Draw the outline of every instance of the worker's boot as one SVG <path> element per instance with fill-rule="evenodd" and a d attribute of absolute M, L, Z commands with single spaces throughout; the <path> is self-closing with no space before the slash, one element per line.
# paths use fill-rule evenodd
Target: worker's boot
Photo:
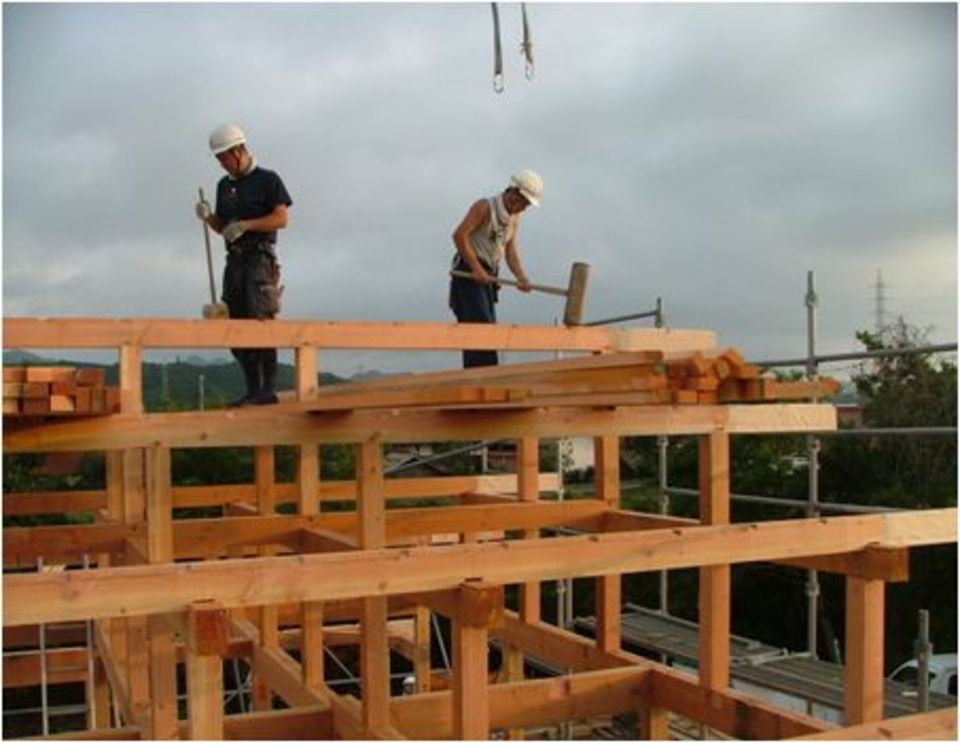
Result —
<path fill-rule="evenodd" d="M 267 405 L 279 403 L 276 393 L 277 363 L 277 357 L 275 349 L 259 352 L 258 367 L 260 382 L 260 388 L 248 398 L 247 405 Z"/>
<path fill-rule="evenodd" d="M 229 407 L 238 407 L 248 405 L 258 392 L 260 388 L 261 376 L 257 357 L 254 352 L 249 350 L 244 352 L 235 354 L 243 372 L 246 388 L 246 393 L 239 398 L 226 404 Z"/>

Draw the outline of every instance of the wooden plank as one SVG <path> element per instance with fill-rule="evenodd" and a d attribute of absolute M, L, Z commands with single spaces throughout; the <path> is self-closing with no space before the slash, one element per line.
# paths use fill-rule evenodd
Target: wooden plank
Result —
<path fill-rule="evenodd" d="M 935 509 L 912 514 L 893 513 L 682 528 L 676 529 L 432 547 L 207 562 L 202 563 L 128 567 L 66 573 L 4 575 L 4 626 L 183 610 L 195 595 L 205 594 L 229 608 L 275 603 L 390 595 L 454 588 L 467 576 L 496 584 L 565 578 L 773 560 L 810 555 L 846 553 L 874 545 L 884 545 L 889 534 L 904 539 L 899 521 L 907 521 L 914 540 L 924 544 L 956 541 L 957 509 Z"/>
<path fill-rule="evenodd" d="M 846 581 L 846 639 L 844 676 L 845 680 L 845 719 L 848 725 L 858 725 L 877 722 L 883 719 L 884 659 L 884 631 L 885 585 L 882 581 L 848 577 Z"/>
<path fill-rule="evenodd" d="M 3 319 L 3 348 L 114 348 L 134 342 L 143 348 L 299 348 L 304 346 L 333 349 L 453 350 L 495 348 L 501 350 L 670 350 L 683 351 L 715 347 L 715 333 L 697 330 L 639 328 L 626 330 L 588 327 L 526 326 L 503 324 L 490 325 L 445 323 L 384 323 L 277 320 L 225 320 L 49 318 L 8 318 Z"/>
<path fill-rule="evenodd" d="M 957 722 L 957 707 L 952 707 L 931 712 L 921 713 L 848 727 L 833 729 L 826 732 L 799 736 L 794 740 L 956 740 L 958 731 Z"/>
<path fill-rule="evenodd" d="M 347 416 L 338 413 L 323 415 L 264 410 L 256 406 L 234 410 L 152 414 L 145 416 L 120 415 L 59 421 L 4 432 L 4 449 L 9 453 L 75 450 L 80 451 L 120 449 L 158 444 L 173 448 L 272 445 L 305 445 L 309 443 L 356 443 L 378 434 L 384 443 L 533 437 L 623 435 L 697 435 L 725 429 L 731 434 L 820 431 L 836 429 L 836 409 L 830 405 L 802 404 L 773 404 L 769 405 L 654 406 L 607 409 L 585 408 L 529 410 L 440 411 L 428 410 L 355 411 Z"/>

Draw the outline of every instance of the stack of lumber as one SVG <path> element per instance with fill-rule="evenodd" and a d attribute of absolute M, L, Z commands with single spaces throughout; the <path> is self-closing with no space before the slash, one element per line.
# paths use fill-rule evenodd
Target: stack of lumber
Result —
<path fill-rule="evenodd" d="M 322 387 L 316 399 L 296 404 L 301 408 L 317 411 L 329 411 L 371 408 L 426 407 L 461 408 L 521 408 L 557 406 L 684 405 L 698 405 L 807 399 L 827 397 L 835 393 L 839 386 L 835 380 L 823 379 L 811 382 L 782 382 L 762 375 L 760 369 L 747 363 L 735 348 L 712 354 L 698 352 L 680 355 L 657 352 L 630 352 L 441 372 L 410 374 L 371 381 Z"/>
<path fill-rule="evenodd" d="M 79 368 L 60 366 L 47 367 L 31 366 L 27 367 L 3 367 L 3 416 L 106 415 L 120 411 L 119 388 L 105 386 L 104 370 L 100 368 Z"/>

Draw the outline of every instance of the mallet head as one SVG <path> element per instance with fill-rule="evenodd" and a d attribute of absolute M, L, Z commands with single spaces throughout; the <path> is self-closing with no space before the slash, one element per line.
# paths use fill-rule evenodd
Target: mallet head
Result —
<path fill-rule="evenodd" d="M 582 323 L 583 310 L 590 267 L 588 263 L 576 262 L 572 265 L 569 282 L 563 321 L 566 326 L 576 326 Z"/>

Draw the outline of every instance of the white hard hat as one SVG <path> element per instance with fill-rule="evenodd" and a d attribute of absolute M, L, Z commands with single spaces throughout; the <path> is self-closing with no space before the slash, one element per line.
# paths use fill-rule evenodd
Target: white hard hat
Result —
<path fill-rule="evenodd" d="M 543 182 L 541 177 L 534 171 L 527 169 L 523 169 L 511 176 L 511 184 L 516 187 L 527 200 L 535 207 L 539 207 L 543 191 Z"/>
<path fill-rule="evenodd" d="M 211 134 L 209 140 L 209 146 L 211 151 L 214 155 L 218 155 L 246 142 L 246 138 L 244 133 L 240 127 L 234 124 L 223 124 L 215 129 Z"/>

